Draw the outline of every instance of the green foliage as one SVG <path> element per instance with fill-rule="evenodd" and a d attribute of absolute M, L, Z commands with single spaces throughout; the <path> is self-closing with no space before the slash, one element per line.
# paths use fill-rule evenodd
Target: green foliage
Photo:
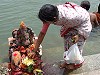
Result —
<path fill-rule="evenodd" d="M 27 68 L 29 73 L 31 73 L 33 70 L 33 65 L 32 64 L 27 67 L 29 68 Z"/>

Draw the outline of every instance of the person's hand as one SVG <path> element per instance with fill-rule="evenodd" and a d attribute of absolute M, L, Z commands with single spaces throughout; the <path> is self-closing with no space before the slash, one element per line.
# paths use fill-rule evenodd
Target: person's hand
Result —
<path fill-rule="evenodd" d="M 80 36 L 76 35 L 72 37 L 72 42 L 75 43 L 78 41 L 79 37 Z"/>

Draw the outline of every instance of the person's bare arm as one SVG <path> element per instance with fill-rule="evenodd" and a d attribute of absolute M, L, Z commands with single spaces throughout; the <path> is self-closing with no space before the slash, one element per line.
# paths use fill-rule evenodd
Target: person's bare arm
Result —
<path fill-rule="evenodd" d="M 42 42 L 47 31 L 50 24 L 48 23 L 43 23 L 43 26 L 39 34 L 38 38 L 36 42 L 34 51 L 38 51 L 39 47 Z"/>
<path fill-rule="evenodd" d="M 45 34 L 46 33 L 41 32 L 40 33 L 36 42 L 34 51 L 38 51 L 38 49 L 44 38 Z"/>

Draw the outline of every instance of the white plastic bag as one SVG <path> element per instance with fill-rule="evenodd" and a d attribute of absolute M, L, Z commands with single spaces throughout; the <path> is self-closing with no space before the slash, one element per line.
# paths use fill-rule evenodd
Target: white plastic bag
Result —
<path fill-rule="evenodd" d="M 81 54 L 80 53 L 79 49 L 77 45 L 77 43 L 75 43 L 75 44 L 71 46 L 68 50 L 69 51 L 65 51 L 64 53 L 64 57 L 63 55 L 64 59 L 65 61 L 66 59 L 66 63 L 69 64 L 71 63 L 76 64 L 81 64 L 84 60 Z"/>

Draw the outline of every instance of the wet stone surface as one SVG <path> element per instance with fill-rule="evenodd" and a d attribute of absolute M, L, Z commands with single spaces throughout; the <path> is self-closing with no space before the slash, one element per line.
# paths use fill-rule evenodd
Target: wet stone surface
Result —
<path fill-rule="evenodd" d="M 42 70 L 44 71 L 44 75 L 63 75 L 64 69 L 60 69 L 59 66 L 59 62 L 54 62 L 56 63 L 48 63 L 43 66 Z"/>
<path fill-rule="evenodd" d="M 70 70 L 60 69 L 58 65 L 61 64 L 59 62 L 51 63 L 44 65 L 43 70 L 45 74 L 46 75 L 82 75 L 84 74 L 82 73 L 87 73 L 83 75 L 88 75 L 90 74 L 88 73 L 94 72 L 94 74 L 91 74 L 94 75 L 95 74 L 96 75 L 99 75 L 100 72 L 97 71 L 100 71 L 100 54 L 95 54 L 93 55 L 84 56 L 85 61 L 84 62 L 82 66 L 83 67 L 81 67 L 77 69 L 72 71 L 73 70 Z M 96 74 L 95 73 L 95 69 L 96 70 Z"/>

